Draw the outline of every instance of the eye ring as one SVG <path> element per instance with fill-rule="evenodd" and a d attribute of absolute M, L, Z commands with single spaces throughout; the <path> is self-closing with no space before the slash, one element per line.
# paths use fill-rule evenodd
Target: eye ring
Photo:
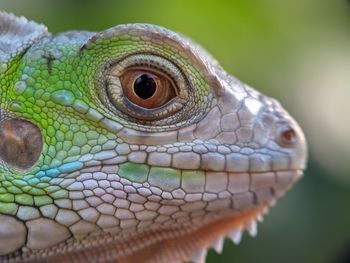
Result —
<path fill-rule="evenodd" d="M 124 126 L 143 131 L 157 131 L 172 130 L 187 126 L 195 121 L 204 117 L 213 105 L 214 95 L 211 91 L 210 83 L 205 81 L 207 76 L 203 76 L 196 66 L 189 64 L 188 59 L 184 58 L 177 54 L 167 53 L 159 54 L 158 50 L 152 50 L 152 52 L 140 53 L 130 53 L 130 51 L 126 51 L 117 55 L 109 61 L 99 66 L 92 80 L 95 84 L 90 91 L 92 96 L 96 102 L 100 103 L 105 113 L 109 118 L 118 122 Z M 165 75 L 174 88 L 175 96 L 157 107 L 144 108 L 136 104 L 124 94 L 120 77 L 122 73 L 131 68 L 137 68 Z M 134 94 L 135 89 L 131 89 Z"/>
<path fill-rule="evenodd" d="M 134 54 L 125 58 L 108 68 L 105 74 L 105 87 L 99 95 L 102 101 L 113 111 L 119 116 L 121 112 L 128 117 L 136 120 L 140 123 L 146 123 L 160 121 L 178 113 L 184 106 L 188 99 L 189 86 L 185 77 L 176 65 L 164 58 L 153 55 Z M 135 92 L 134 85 L 137 78 L 146 74 L 152 77 L 158 87 L 162 87 L 162 89 L 156 89 L 155 94 L 145 99 L 140 98 Z"/>

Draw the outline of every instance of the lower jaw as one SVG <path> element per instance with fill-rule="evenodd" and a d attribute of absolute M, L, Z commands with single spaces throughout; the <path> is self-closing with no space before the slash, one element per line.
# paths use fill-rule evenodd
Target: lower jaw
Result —
<path fill-rule="evenodd" d="M 276 185 L 275 194 L 273 198 L 262 203 L 258 203 L 246 209 L 240 210 L 228 210 L 227 213 L 213 213 L 211 217 L 201 222 L 182 224 L 172 227 L 168 225 L 161 228 L 145 229 L 142 231 L 129 232 L 122 236 L 111 238 L 111 236 L 105 233 L 97 233 L 86 238 L 88 247 L 78 241 L 71 242 L 67 240 L 65 247 L 61 252 L 55 253 L 55 248 L 48 249 L 45 258 L 38 257 L 33 261 L 28 262 L 118 262 L 126 263 L 139 262 L 141 258 L 143 262 L 180 262 L 190 260 L 197 262 L 204 262 L 207 250 L 211 246 L 220 252 L 224 237 L 229 237 L 236 243 L 238 243 L 243 230 L 246 229 L 253 237 L 256 233 L 256 220 L 259 220 L 267 211 L 268 207 L 272 206 L 293 184 L 301 175 L 301 171 L 293 171 L 289 181 L 283 181 Z"/>
<path fill-rule="evenodd" d="M 224 237 L 230 237 L 234 243 L 238 244 L 241 238 L 242 232 L 246 229 L 252 236 L 256 235 L 256 220 L 259 220 L 268 211 L 268 205 L 260 205 L 238 214 L 229 213 L 225 216 L 221 214 L 218 218 L 213 217 L 199 226 L 195 225 L 180 225 L 176 227 L 153 230 L 153 229 L 146 230 L 140 233 L 130 233 L 130 237 L 125 236 L 117 239 L 113 238 L 107 233 L 101 233 L 87 237 L 89 245 L 86 247 L 81 243 L 72 240 L 65 243 L 65 247 L 60 253 L 56 253 L 55 248 L 49 249 L 44 254 L 32 254 L 32 256 L 24 258 L 14 258 L 8 262 L 46 263 L 51 262 L 59 263 L 64 262 L 87 263 L 102 262 L 137 263 L 141 262 L 148 263 L 177 263 L 185 261 L 192 261 L 195 263 L 204 263 L 207 251 L 211 247 L 221 253 Z M 62 244 L 57 247 L 62 247 Z"/>
<path fill-rule="evenodd" d="M 268 212 L 268 205 L 257 205 L 246 211 L 233 214 L 232 211 L 225 216 L 222 214 L 216 218 L 214 217 L 199 226 L 195 225 L 183 225 L 175 227 L 154 230 L 152 229 L 146 230 L 140 233 L 130 233 L 129 237 L 120 238 L 113 241 L 109 240 L 110 236 L 103 234 L 98 234 L 87 238 L 91 241 L 89 248 L 68 243 L 66 244 L 76 248 L 72 250 L 67 249 L 65 253 L 61 253 L 43 258 L 25 261 L 30 263 L 53 262 L 83 262 L 88 263 L 93 262 L 144 263 L 177 263 L 189 261 L 196 263 L 204 263 L 206 258 L 207 250 L 213 247 L 217 252 L 221 252 L 224 239 L 226 237 L 230 238 L 235 244 L 239 243 L 244 230 L 246 230 L 253 236 L 257 235 L 256 228 L 256 221 L 261 219 L 264 214 Z"/>
<path fill-rule="evenodd" d="M 275 196 L 271 199 L 254 205 L 238 212 L 231 211 L 227 214 L 222 214 L 215 216 L 206 222 L 204 222 L 198 227 L 189 225 L 180 229 L 164 230 L 160 230 L 155 233 L 152 233 L 153 239 L 158 241 L 150 244 L 144 248 L 124 256 L 120 256 L 118 262 L 127 263 L 140 262 L 141 258 L 143 262 L 156 263 L 170 262 L 175 263 L 186 261 L 191 261 L 195 263 L 204 263 L 208 249 L 213 248 L 220 254 L 223 248 L 223 242 L 226 237 L 230 239 L 236 244 L 240 243 L 243 231 L 246 230 L 253 237 L 257 235 L 257 221 L 262 221 L 263 216 L 268 212 L 269 207 L 274 206 L 279 198 L 281 198 L 294 184 L 302 174 L 302 170 L 288 171 L 291 176 L 289 180 L 276 185 L 274 189 Z M 148 239 L 146 237 L 140 239 Z"/>

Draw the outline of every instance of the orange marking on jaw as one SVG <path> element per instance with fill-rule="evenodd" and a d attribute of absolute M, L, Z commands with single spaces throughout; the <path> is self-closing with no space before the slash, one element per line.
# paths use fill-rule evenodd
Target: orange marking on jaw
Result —
<path fill-rule="evenodd" d="M 190 260 L 194 252 L 199 249 L 209 247 L 209 246 L 214 238 L 227 236 L 229 230 L 242 227 L 248 222 L 253 219 L 255 219 L 264 212 L 266 206 L 260 206 L 252 211 L 243 212 L 239 215 L 232 216 L 217 220 L 215 222 L 207 224 L 193 232 L 174 238 L 170 238 L 153 244 L 148 247 L 129 256 L 123 258 L 117 262 L 126 263 L 134 263 L 142 261 L 143 262 L 167 262 L 171 260 L 177 260 L 181 261 Z"/>

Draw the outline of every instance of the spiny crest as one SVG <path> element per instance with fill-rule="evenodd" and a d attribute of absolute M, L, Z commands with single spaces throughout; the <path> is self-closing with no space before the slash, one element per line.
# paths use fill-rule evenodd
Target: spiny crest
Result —
<path fill-rule="evenodd" d="M 12 57 L 16 56 L 22 52 L 31 45 L 33 44 L 33 42 L 45 36 L 49 35 L 47 28 L 43 25 L 30 21 L 23 17 L 16 17 L 12 14 L 0 11 L 0 63 L 5 63 Z"/>

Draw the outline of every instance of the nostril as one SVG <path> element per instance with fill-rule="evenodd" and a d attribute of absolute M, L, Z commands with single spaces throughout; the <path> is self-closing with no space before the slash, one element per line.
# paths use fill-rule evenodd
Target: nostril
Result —
<path fill-rule="evenodd" d="M 295 130 L 290 125 L 286 124 L 279 129 L 279 138 L 280 144 L 282 144 L 284 146 L 292 146 L 296 143 L 297 139 L 297 134 Z"/>
<path fill-rule="evenodd" d="M 281 135 L 282 135 L 283 140 L 288 143 L 294 142 L 296 135 L 294 130 L 290 128 L 290 129 L 283 131 Z"/>

